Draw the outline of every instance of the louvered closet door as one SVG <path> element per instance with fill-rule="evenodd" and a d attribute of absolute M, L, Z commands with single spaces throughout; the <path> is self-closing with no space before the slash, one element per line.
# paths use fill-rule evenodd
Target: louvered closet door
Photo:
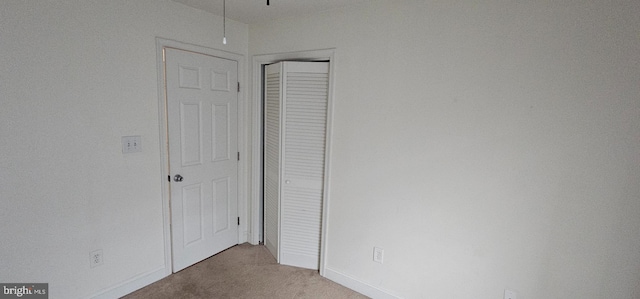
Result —
<path fill-rule="evenodd" d="M 279 263 L 289 265 L 313 269 L 319 269 L 322 205 L 323 194 L 329 75 L 329 64 L 324 62 L 282 62 L 265 67 L 265 166 L 264 192 L 265 202 L 265 243 L 270 252 L 275 256 Z"/>
<path fill-rule="evenodd" d="M 325 154 L 325 146 L 329 76 L 328 75 L 329 65 L 325 62 L 283 62 L 282 90 L 283 98 L 281 138 L 281 170 L 280 233 L 280 263 L 295 266 L 313 269 L 319 269 L 321 224 Z"/>
<path fill-rule="evenodd" d="M 268 249 L 279 262 L 278 246 L 279 211 L 280 191 L 280 136 L 281 92 L 281 66 L 279 65 L 270 65 L 266 67 L 265 76 L 265 126 L 264 171 L 265 175 L 264 182 L 264 229 L 265 227 L 264 238 L 265 244 Z"/>

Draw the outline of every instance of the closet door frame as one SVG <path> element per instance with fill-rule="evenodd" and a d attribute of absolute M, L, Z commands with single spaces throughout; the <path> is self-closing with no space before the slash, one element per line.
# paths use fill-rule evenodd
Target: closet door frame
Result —
<path fill-rule="evenodd" d="M 287 60 L 300 61 L 329 61 L 329 86 L 328 93 L 325 156 L 325 167 L 323 183 L 322 222 L 321 229 L 320 262 L 319 269 L 320 275 L 324 276 L 327 241 L 329 204 L 330 176 L 331 171 L 330 164 L 332 134 L 333 104 L 335 69 L 335 49 L 318 50 L 260 55 L 253 55 L 252 60 L 252 115 L 253 123 L 251 129 L 251 151 L 252 163 L 250 202 L 251 222 L 249 240 L 251 244 L 258 244 L 264 241 L 263 230 L 263 209 L 262 205 L 263 175 L 263 142 L 263 70 L 265 65 Z"/>

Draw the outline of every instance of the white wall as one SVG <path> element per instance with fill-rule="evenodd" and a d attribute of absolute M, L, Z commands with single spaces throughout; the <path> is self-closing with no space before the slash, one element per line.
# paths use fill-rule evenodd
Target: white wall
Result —
<path fill-rule="evenodd" d="M 553 298 L 640 298 L 640 80 L 640 1 L 395 1 L 373 1 L 363 6 L 249 26 L 249 55 L 331 48 L 336 47 L 336 79 L 327 268 L 399 297 L 414 298 L 501 298 L 505 287 L 517 291 L 520 299 Z M 385 264 L 372 263 L 373 246 L 385 248 Z"/>
<path fill-rule="evenodd" d="M 128 280 L 159 270 L 165 270 L 161 186 L 161 159 L 159 151 L 158 92 L 156 58 L 156 37 L 178 40 L 246 55 L 248 47 L 248 27 L 230 20 L 227 24 L 228 45 L 222 45 L 222 18 L 166 0 L 106 1 L 81 0 L 33 1 L 9 0 L 0 5 L 0 210 L 0 282 L 49 282 L 51 298 L 84 298 L 121 285 Z M 121 136 L 141 134 L 143 153 L 121 154 Z M 89 252 L 102 248 L 104 255 L 104 265 L 89 269 Z"/>

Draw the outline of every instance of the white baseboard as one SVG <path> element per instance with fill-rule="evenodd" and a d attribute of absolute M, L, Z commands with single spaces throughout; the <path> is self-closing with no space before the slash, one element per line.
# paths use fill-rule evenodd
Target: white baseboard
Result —
<path fill-rule="evenodd" d="M 376 299 L 380 298 L 389 299 L 401 299 L 402 297 L 393 294 L 389 291 L 378 288 L 371 285 L 367 283 L 361 281 L 355 278 L 332 269 L 328 267 L 325 267 L 324 272 L 324 276 L 328 279 L 367 296 Z"/>
<path fill-rule="evenodd" d="M 125 281 L 120 284 L 101 291 L 98 293 L 90 297 L 94 299 L 110 299 L 119 298 L 125 295 L 142 288 L 161 279 L 166 277 L 170 274 L 166 267 L 162 267 L 162 268 L 155 270 L 150 271 L 137 276 Z"/>

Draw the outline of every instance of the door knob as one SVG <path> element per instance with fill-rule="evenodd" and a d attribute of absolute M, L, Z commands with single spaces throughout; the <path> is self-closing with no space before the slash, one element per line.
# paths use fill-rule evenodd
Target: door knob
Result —
<path fill-rule="evenodd" d="M 183 177 L 179 174 L 176 174 L 174 177 L 174 181 L 177 182 L 181 182 L 183 181 Z"/>

